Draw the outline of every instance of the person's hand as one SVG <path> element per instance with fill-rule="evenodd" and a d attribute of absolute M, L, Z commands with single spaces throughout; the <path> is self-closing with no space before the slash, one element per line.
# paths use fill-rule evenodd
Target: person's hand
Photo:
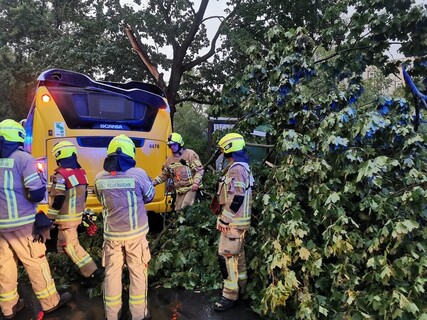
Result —
<path fill-rule="evenodd" d="M 192 187 L 191 188 L 192 191 L 197 191 L 199 187 L 200 186 L 196 183 L 193 183 Z"/>

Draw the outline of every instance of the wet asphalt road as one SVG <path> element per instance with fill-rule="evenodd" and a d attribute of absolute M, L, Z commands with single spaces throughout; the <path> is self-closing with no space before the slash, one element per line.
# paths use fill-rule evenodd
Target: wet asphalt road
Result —
<path fill-rule="evenodd" d="M 213 303 L 218 299 L 220 292 L 200 293 L 182 289 L 150 288 L 148 295 L 149 301 L 149 306 L 152 316 L 152 320 L 257 320 L 262 319 L 258 315 L 251 311 L 244 301 L 239 302 L 234 308 L 222 313 L 218 313 L 212 309 Z M 77 284 L 73 284 L 69 289 L 73 296 L 72 300 L 65 306 L 48 315 L 44 316 L 43 320 L 104 320 L 104 314 L 102 297 L 89 298 L 86 293 L 86 290 Z M 40 309 L 40 306 L 32 291 L 31 286 L 27 283 L 20 283 L 18 288 L 20 295 L 25 301 L 25 308 L 16 315 L 15 320 L 37 320 L 37 316 Z M 127 305 L 124 300 L 123 310 L 127 311 Z M 121 320 L 128 319 L 123 316 Z M 126 300 L 125 296 L 122 297 Z"/>

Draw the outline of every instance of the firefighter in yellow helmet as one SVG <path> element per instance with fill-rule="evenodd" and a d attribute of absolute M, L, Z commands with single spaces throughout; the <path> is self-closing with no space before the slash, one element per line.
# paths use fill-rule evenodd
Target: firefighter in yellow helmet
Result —
<path fill-rule="evenodd" d="M 219 301 L 215 303 L 214 308 L 217 311 L 224 311 L 233 307 L 236 303 L 239 297 L 239 292 L 242 293 L 245 289 L 247 278 L 244 245 L 245 235 L 250 226 L 251 215 L 252 195 L 253 177 L 249 165 L 249 160 L 245 148 L 245 143 L 244 139 L 240 134 L 234 133 L 229 133 L 219 140 L 219 147 L 224 156 L 228 161 L 228 166 L 225 168 L 224 173 L 218 187 L 217 194 L 221 208 L 217 221 L 216 229 L 220 231 L 220 237 L 218 251 L 218 256 L 221 273 L 223 277 L 223 286 L 222 295 Z"/>
<path fill-rule="evenodd" d="M 192 205 L 195 201 L 196 197 L 196 193 L 200 186 L 204 172 L 204 169 L 196 152 L 190 149 L 184 148 L 184 141 L 181 135 L 177 133 L 172 133 L 169 137 L 167 143 L 173 154 L 168 158 L 163 166 L 161 174 L 154 178 L 153 183 L 154 186 L 163 182 L 169 178 L 173 179 L 176 196 L 174 205 L 177 212 L 188 206 Z"/>
<path fill-rule="evenodd" d="M 148 263 L 151 258 L 148 242 L 146 236 L 149 229 L 146 211 L 144 204 L 151 202 L 154 196 L 154 189 L 152 182 L 143 169 L 135 167 L 135 146 L 132 139 L 122 134 L 113 138 L 106 149 L 108 154 L 104 162 L 103 170 L 95 176 L 95 194 L 103 205 L 104 227 L 103 261 L 105 268 L 105 277 L 103 290 L 106 320 L 116 320 L 120 318 L 122 305 L 122 270 L 125 262 L 129 270 L 130 283 L 129 290 L 129 309 L 132 319 L 151 319 L 147 304 L 148 279 L 147 274 Z"/>
<path fill-rule="evenodd" d="M 26 136 L 24 128 L 17 122 L 9 118 L 0 122 L 0 206 L 3 210 L 0 210 L 0 307 L 4 319 L 12 319 L 24 306 L 24 300 L 20 299 L 17 290 L 18 266 L 18 260 L 20 260 L 28 274 L 33 289 L 45 313 L 51 312 L 68 302 L 71 298 L 71 294 L 67 292 L 59 295 L 56 289 L 45 254 L 46 248 L 43 236 L 48 237 L 51 223 L 43 212 L 36 214 L 37 203 L 44 199 L 46 188 L 46 180 L 43 176 L 42 172 L 38 171 L 35 159 L 28 153 L 24 151 L 22 146 Z"/>
<path fill-rule="evenodd" d="M 95 263 L 91 257 L 79 243 L 77 228 L 81 223 L 87 195 L 87 187 L 88 183 L 86 173 L 81 167 L 77 160 L 77 150 L 74 144 L 68 141 L 62 141 L 54 145 L 52 150 L 52 154 L 56 160 L 58 166 L 50 178 L 49 189 L 49 200 L 48 217 L 55 222 L 58 227 L 58 231 L 57 249 L 58 253 L 66 253 L 76 265 L 79 269 L 82 276 L 86 278 L 82 285 L 88 287 L 94 287 L 103 281 L 104 275 L 103 271 L 97 267 Z"/>

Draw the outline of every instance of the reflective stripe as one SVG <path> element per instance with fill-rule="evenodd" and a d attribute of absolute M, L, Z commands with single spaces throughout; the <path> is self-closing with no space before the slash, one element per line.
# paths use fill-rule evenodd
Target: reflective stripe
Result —
<path fill-rule="evenodd" d="M 65 252 L 69 255 L 73 262 L 80 268 L 92 262 L 94 260 L 89 256 L 91 255 L 87 254 L 84 257 L 80 258 L 78 257 L 74 249 L 74 246 L 70 244 L 71 245 L 66 245 L 64 248 Z"/>
<path fill-rule="evenodd" d="M 66 188 L 65 184 L 61 184 L 57 183 L 55 185 L 55 190 L 64 191 L 66 190 Z"/>
<path fill-rule="evenodd" d="M 60 211 L 52 208 L 49 208 L 48 211 L 48 215 L 53 216 L 57 216 L 59 212 Z"/>
<path fill-rule="evenodd" d="M 113 306 L 121 303 L 121 299 L 122 295 L 121 292 L 119 295 L 110 297 L 111 296 L 104 296 L 104 303 L 109 306 Z"/>
<path fill-rule="evenodd" d="M 153 186 L 151 185 L 150 185 L 147 191 L 144 196 L 146 198 L 151 198 L 153 193 L 154 193 L 155 190 Z"/>
<path fill-rule="evenodd" d="M 228 278 L 224 280 L 224 287 L 230 290 L 235 291 L 233 290 L 238 290 L 238 278 L 236 277 L 237 273 L 237 260 L 233 257 L 235 256 L 230 256 L 232 257 L 226 258 L 226 262 L 228 274 Z"/>
<path fill-rule="evenodd" d="M 128 210 L 129 218 L 130 229 L 133 230 L 135 230 L 138 221 L 137 220 L 137 202 L 136 195 L 134 191 L 128 191 L 127 194 L 128 206 L 129 206 Z"/>
<path fill-rule="evenodd" d="M 236 187 L 240 187 L 246 189 L 246 184 L 242 182 L 238 181 L 234 181 L 234 186 Z"/>
<path fill-rule="evenodd" d="M 58 214 L 56 220 L 56 222 L 73 222 L 77 221 L 79 222 L 82 218 L 82 213 L 76 213 L 74 214 Z"/>
<path fill-rule="evenodd" d="M 11 301 L 17 298 L 18 294 L 17 292 L 17 288 L 16 287 L 13 291 L 1 294 L 0 295 L 0 302 L 4 302 Z"/>
<path fill-rule="evenodd" d="M 3 173 L 5 174 L 4 181 L 4 189 L 7 206 L 8 211 L 9 219 L 18 219 L 19 216 L 17 207 L 15 191 L 14 190 L 14 177 L 12 171 L 7 170 Z"/>
<path fill-rule="evenodd" d="M 54 282 L 51 276 L 49 268 L 47 264 L 48 263 L 43 263 L 40 265 L 44 279 L 50 284 L 46 289 L 41 291 L 35 292 L 37 298 L 40 299 L 44 299 L 50 297 L 48 296 L 56 295 L 57 293 L 56 287 Z"/>
<path fill-rule="evenodd" d="M 76 197 L 77 193 L 76 192 L 76 188 L 72 188 L 68 190 L 68 196 L 69 194 L 68 201 L 68 213 L 71 214 L 75 214 L 76 212 L 76 205 L 77 201 Z"/>
<path fill-rule="evenodd" d="M 34 173 L 30 175 L 25 178 L 24 179 L 24 183 L 25 187 L 29 187 L 27 186 L 33 181 L 37 179 L 40 179 L 40 177 L 38 173 Z"/>
<path fill-rule="evenodd" d="M 73 187 L 79 184 L 79 182 L 76 176 L 74 175 L 72 175 L 68 177 L 68 179 L 70 183 Z"/>
<path fill-rule="evenodd" d="M 250 225 L 250 217 L 235 217 L 232 222 L 230 222 L 229 226 L 246 226 Z"/>
<path fill-rule="evenodd" d="M 222 214 L 226 217 L 227 217 L 231 219 L 235 219 L 235 214 L 231 212 L 224 209 L 223 208 Z"/>
<path fill-rule="evenodd" d="M 149 229 L 148 222 L 141 227 L 137 229 L 125 232 L 111 232 L 104 229 L 104 239 L 109 240 L 121 241 L 124 240 L 129 240 L 145 234 L 147 234 L 147 233 Z"/>
<path fill-rule="evenodd" d="M 129 304 L 135 305 L 142 304 L 146 303 L 147 299 L 145 294 L 141 295 L 133 296 L 135 295 L 129 295 Z"/>
<path fill-rule="evenodd" d="M 240 273 L 239 272 L 238 279 L 241 280 L 246 280 L 247 278 L 247 272 L 245 271 Z"/>
<path fill-rule="evenodd" d="M 191 190 L 191 186 L 187 186 L 189 187 L 185 187 L 177 188 L 176 191 L 178 193 L 185 193 Z"/>
<path fill-rule="evenodd" d="M 9 228 L 21 226 L 29 224 L 34 223 L 35 219 L 35 214 L 27 216 L 16 218 L 18 219 L 0 219 L 0 229 L 5 228 Z"/>

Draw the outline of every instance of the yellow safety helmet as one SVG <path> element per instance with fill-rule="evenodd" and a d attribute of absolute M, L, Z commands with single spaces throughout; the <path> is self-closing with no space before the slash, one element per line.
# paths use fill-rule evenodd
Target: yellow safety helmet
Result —
<path fill-rule="evenodd" d="M 25 139 L 26 135 L 25 128 L 24 130 L 23 126 L 14 120 L 10 119 L 6 119 L 0 122 L 0 136 L 4 137 L 5 140 L 11 142 L 18 142 L 23 143 Z"/>
<path fill-rule="evenodd" d="M 172 133 L 168 138 L 167 145 L 173 145 L 171 144 L 176 143 L 180 145 L 181 147 L 184 146 L 184 141 L 182 137 L 179 133 Z"/>
<path fill-rule="evenodd" d="M 55 158 L 57 161 L 66 158 L 70 157 L 74 155 L 77 156 L 77 150 L 74 144 L 68 141 L 62 141 L 56 144 L 55 144 L 53 148 L 52 149 L 52 154 Z"/>
<path fill-rule="evenodd" d="M 245 142 L 243 136 L 237 133 L 228 133 L 230 134 L 226 134 L 223 138 L 222 137 L 218 143 L 218 144 L 222 152 L 226 154 L 242 150 L 245 146 Z"/>
<path fill-rule="evenodd" d="M 123 134 L 120 134 L 112 139 L 109 144 L 107 150 L 108 155 L 112 154 L 113 153 L 120 153 L 120 152 L 132 158 L 133 159 L 135 159 L 135 145 L 133 141 L 130 138 Z"/>

